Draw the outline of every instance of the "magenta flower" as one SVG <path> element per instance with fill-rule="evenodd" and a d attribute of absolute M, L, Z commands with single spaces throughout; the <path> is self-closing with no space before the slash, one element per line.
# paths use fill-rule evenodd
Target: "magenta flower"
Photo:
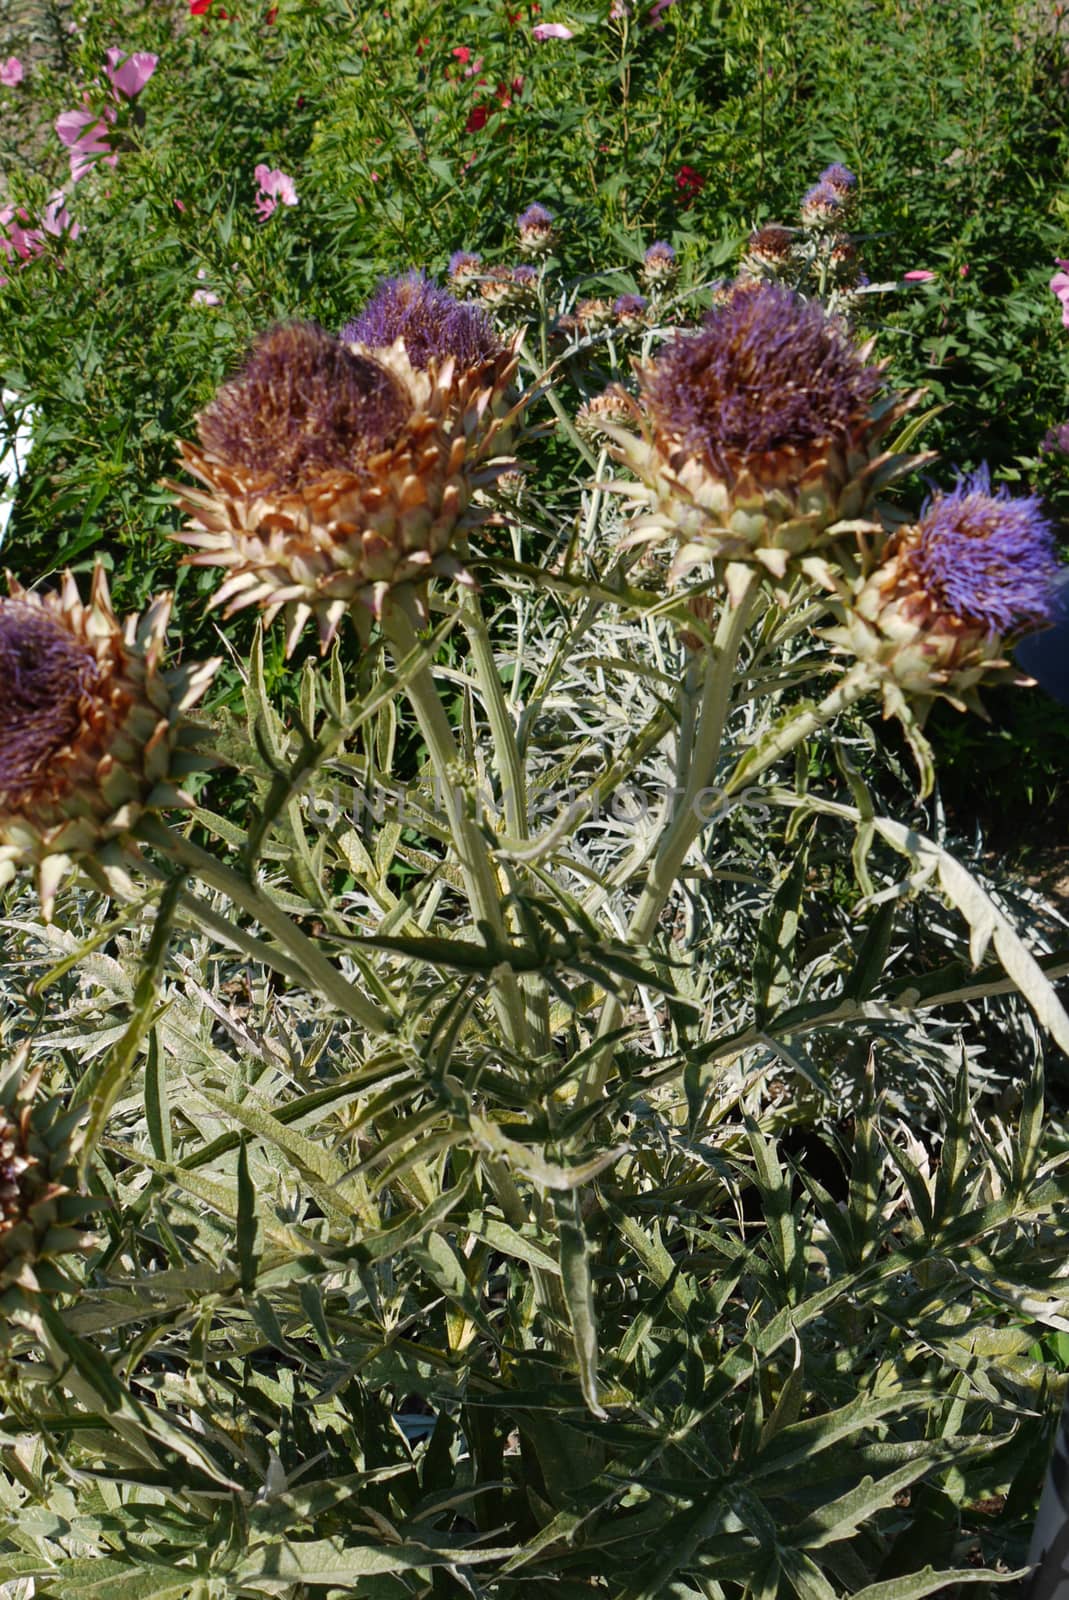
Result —
<path fill-rule="evenodd" d="M 106 108 L 101 119 L 87 109 L 62 112 L 56 119 L 55 128 L 60 140 L 69 147 L 72 181 L 76 183 L 92 169 L 98 156 L 102 156 L 113 167 L 118 159 L 111 151 L 107 138 L 107 123 L 115 120 L 115 112 L 110 108 Z"/>
<path fill-rule="evenodd" d="M 1055 258 L 1057 264 L 1062 270 L 1055 274 L 1050 281 L 1050 288 L 1061 304 L 1063 326 L 1069 328 L 1069 260 Z"/>
<path fill-rule="evenodd" d="M 280 200 L 283 205 L 293 206 L 299 203 L 293 179 L 279 169 L 270 169 L 261 162 L 253 171 L 259 190 L 255 202 L 255 208 L 261 222 L 266 222 L 275 210 Z"/>
<path fill-rule="evenodd" d="M 136 98 L 155 71 L 159 57 L 149 52 L 136 52 L 129 56 L 119 48 L 110 48 L 107 52 L 107 74 L 114 91 L 129 99 Z"/>
<path fill-rule="evenodd" d="M 551 39 L 569 40 L 574 37 L 573 31 L 561 23 L 540 23 L 533 27 L 531 31 L 532 38 L 538 42 L 544 42 Z"/>
<path fill-rule="evenodd" d="M 923 269 L 915 269 L 904 273 L 904 281 L 909 282 L 927 282 L 935 280 L 937 275 L 934 271 Z"/>
<path fill-rule="evenodd" d="M 40 230 L 23 226 L 30 221 L 28 213 L 22 208 L 10 204 L 0 208 L 0 250 L 8 261 L 17 260 L 24 263 L 40 253 L 44 246 L 44 239 Z"/>
<path fill-rule="evenodd" d="M 15 87 L 23 80 L 24 70 L 22 63 L 16 56 L 12 55 L 0 64 L 0 85 L 7 87 Z"/>
<path fill-rule="evenodd" d="M 58 238 L 65 234 L 72 240 L 78 237 L 80 226 L 70 215 L 66 203 L 66 196 L 63 190 L 56 190 L 51 195 L 41 218 L 41 226 L 46 234 Z"/>

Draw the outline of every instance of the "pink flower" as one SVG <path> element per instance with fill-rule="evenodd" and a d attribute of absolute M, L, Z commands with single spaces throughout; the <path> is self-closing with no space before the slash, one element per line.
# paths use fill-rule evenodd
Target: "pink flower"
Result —
<path fill-rule="evenodd" d="M 915 269 L 904 273 L 904 281 L 909 282 L 925 282 L 934 281 L 938 275 L 933 271 L 922 269 Z"/>
<path fill-rule="evenodd" d="M 557 23 L 539 23 L 531 31 L 531 37 L 538 42 L 544 42 L 551 39 L 569 40 L 574 37 L 573 31 L 564 25 Z"/>
<path fill-rule="evenodd" d="M 256 166 L 254 173 L 259 189 L 255 202 L 255 208 L 260 221 L 265 223 L 276 209 L 279 201 L 288 206 L 294 206 L 299 202 L 293 179 L 279 169 L 271 169 L 262 163 Z"/>
<path fill-rule="evenodd" d="M 106 70 L 114 91 L 131 100 L 139 94 L 155 71 L 159 57 L 149 52 L 137 52 L 128 56 L 121 49 L 111 48 L 106 52 L 107 60 Z"/>
<path fill-rule="evenodd" d="M 7 87 L 15 87 L 23 80 L 24 70 L 22 63 L 16 56 L 12 55 L 0 64 L 0 85 Z"/>
<path fill-rule="evenodd" d="M 1069 260 L 1055 258 L 1056 265 L 1063 270 L 1055 274 L 1050 281 L 1050 288 L 1062 306 L 1062 324 L 1069 329 Z"/>
<path fill-rule="evenodd" d="M 210 290 L 202 289 L 198 289 L 192 292 L 191 303 L 200 305 L 211 306 L 217 306 L 221 304 L 221 298 Z"/>
<path fill-rule="evenodd" d="M 452 48 L 451 54 L 462 64 L 466 64 L 470 59 L 471 55 L 471 51 L 470 47 L 462 46 Z"/>
<path fill-rule="evenodd" d="M 107 122 L 114 120 L 115 114 L 111 108 L 107 108 L 102 119 L 98 119 L 93 112 L 84 109 L 63 112 L 56 118 L 55 127 L 60 140 L 70 148 L 71 179 L 76 183 L 93 168 L 97 156 L 103 156 L 109 165 L 115 165 L 118 158 L 111 153 L 107 138 Z"/>
<path fill-rule="evenodd" d="M 51 195 L 41 218 L 41 225 L 46 234 L 59 238 L 65 233 L 73 240 L 78 237 L 80 226 L 70 215 L 66 206 L 66 196 L 63 190 L 56 190 Z"/>
<path fill-rule="evenodd" d="M 29 220 L 26 211 L 9 204 L 0 209 L 0 249 L 9 261 L 16 258 L 23 263 L 40 253 L 44 246 L 44 236 L 38 229 L 26 229 L 21 225 Z"/>
<path fill-rule="evenodd" d="M 656 0 L 649 13 L 648 20 L 658 26 L 663 28 L 664 24 L 658 21 L 663 11 L 669 9 L 675 2 L 675 0 Z"/>

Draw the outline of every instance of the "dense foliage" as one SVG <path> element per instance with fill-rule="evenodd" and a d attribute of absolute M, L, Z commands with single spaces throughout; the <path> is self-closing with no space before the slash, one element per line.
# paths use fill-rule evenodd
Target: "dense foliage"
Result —
<path fill-rule="evenodd" d="M 28 70 L 0 91 L 11 134 L 1 370 L 9 427 L 30 416 L 33 440 L 3 550 L 24 585 L 0 606 L 0 868 L 8 955 L 0 971 L 0 1578 L 16 1600 L 609 1596 L 609 1600 L 896 1600 L 1020 1580 L 1069 1359 L 1066 1297 L 1065 916 L 944 817 L 936 773 L 1000 772 L 1008 739 L 976 716 L 977 700 L 1017 706 L 1001 647 L 1044 618 L 1064 489 L 1043 435 L 1065 419 L 1067 349 L 1048 279 L 1069 232 L 1061 23 L 1012 4 L 676 0 L 651 6 L 242 4 L 26 8 L 10 41 Z M 1057 787 L 1060 712 L 1035 698 L 1004 799 Z M 838 173 L 849 232 L 797 227 L 799 200 L 823 169 Z M 447 275 L 456 250 L 480 256 L 443 296 L 411 277 L 365 308 L 383 272 Z M 225 568 L 235 615 L 205 611 Z"/>

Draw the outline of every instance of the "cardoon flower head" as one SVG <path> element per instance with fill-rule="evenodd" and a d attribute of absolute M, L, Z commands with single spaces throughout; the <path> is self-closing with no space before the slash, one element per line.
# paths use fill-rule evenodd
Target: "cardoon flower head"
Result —
<path fill-rule="evenodd" d="M 610 429 L 625 427 L 630 419 L 627 392 L 616 386 L 612 386 L 601 394 L 582 404 L 575 413 L 575 425 L 581 436 L 601 442 L 606 433 L 606 423 Z"/>
<path fill-rule="evenodd" d="M 935 494 L 926 503 L 916 527 L 917 539 L 908 562 L 936 608 L 993 634 L 1006 635 L 1051 621 L 1053 614 L 1053 586 L 1057 568 L 1053 533 L 1037 496 L 1013 496 L 1004 484 L 992 494 L 988 467 L 984 463 L 973 475 L 961 478 L 952 492 Z"/>
<path fill-rule="evenodd" d="M 819 176 L 819 183 L 829 186 L 845 200 L 852 196 L 857 186 L 857 179 L 855 174 L 842 163 L 834 162 L 824 169 Z"/>
<path fill-rule="evenodd" d="M 399 381 L 375 360 L 353 352 L 313 322 L 291 322 L 273 326 L 255 342 L 242 372 L 223 385 L 198 422 L 203 445 L 221 463 L 269 479 L 274 487 L 292 489 L 354 464 L 395 437 L 409 413 L 410 401 Z"/>
<path fill-rule="evenodd" d="M 639 394 L 632 411 L 640 436 L 616 430 L 614 455 L 629 466 L 644 487 L 633 498 L 648 504 L 631 542 L 678 541 L 673 577 L 708 559 L 756 559 L 779 579 L 792 559 L 834 539 L 837 522 L 861 517 L 873 494 L 875 472 L 894 477 L 897 464 L 879 453 L 879 439 L 913 401 L 878 400 L 884 369 L 868 360 L 868 348 L 856 349 L 841 321 L 777 283 L 746 280 L 737 285 L 709 312 L 699 333 L 679 332 L 655 360 L 638 367 Z"/>
<path fill-rule="evenodd" d="M 1040 446 L 1040 452 L 1044 454 L 1053 454 L 1057 453 L 1069 455 L 1069 421 L 1050 429 L 1045 436 Z"/>
<path fill-rule="evenodd" d="M 817 302 L 806 302 L 787 289 L 770 283 L 734 292 L 724 305 L 708 313 L 701 333 L 679 335 L 669 344 L 642 382 L 647 408 L 661 430 L 678 440 L 678 448 L 701 459 L 711 471 L 730 474 L 750 465 L 759 472 L 781 452 L 808 454 L 829 444 L 844 444 L 867 419 L 870 403 L 881 382 L 881 368 L 863 361 L 840 324 L 827 316 Z"/>
<path fill-rule="evenodd" d="M 652 285 L 667 283 L 674 279 L 678 272 L 678 262 L 675 250 L 667 241 L 658 240 L 649 246 L 644 255 L 642 270 L 642 275 L 646 282 Z"/>
<path fill-rule="evenodd" d="M 575 309 L 575 319 L 579 329 L 585 335 L 609 326 L 613 318 L 613 304 L 602 297 L 587 297 L 577 302 Z"/>
<path fill-rule="evenodd" d="M 113 615 L 104 569 L 94 571 L 89 603 L 85 606 L 69 573 L 58 593 L 29 594 L 12 581 L 10 599 L 0 599 L 0 666 L 6 691 L 0 706 L 0 885 L 9 882 L 22 867 L 35 868 L 43 915 L 49 918 L 57 885 L 76 860 L 95 871 L 122 866 L 119 847 L 145 811 L 191 803 L 176 785 L 184 776 L 205 766 L 194 750 L 202 731 L 183 715 L 208 686 L 218 662 L 163 672 L 160 664 L 170 608 L 170 596 L 157 598 L 142 620 L 131 616 L 123 628 Z"/>
<path fill-rule="evenodd" d="M 483 276 L 479 285 L 480 295 L 487 305 L 500 310 L 525 306 L 533 303 L 538 279 L 538 270 L 526 263 L 514 266 L 499 265 L 489 268 Z"/>
<path fill-rule="evenodd" d="M 742 263 L 743 270 L 757 276 L 777 276 L 789 266 L 795 247 L 795 236 L 792 230 L 777 224 L 769 224 L 753 232 L 748 240 Z"/>
<path fill-rule="evenodd" d="M 617 320 L 624 325 L 640 323 L 644 320 L 649 302 L 645 296 L 632 293 L 622 293 L 613 303 L 612 310 Z"/>
<path fill-rule="evenodd" d="M 450 358 L 460 370 L 471 369 L 498 356 L 503 348 L 488 318 L 478 307 L 460 302 L 421 272 L 414 270 L 400 277 L 382 280 L 363 311 L 342 330 L 342 341 L 374 351 L 387 348 L 401 338 L 411 366 L 424 371 L 433 360 L 439 367 Z"/>
<path fill-rule="evenodd" d="M 1004 485 L 992 493 L 987 466 L 982 466 L 948 493 L 938 492 L 927 501 L 918 522 L 895 533 L 880 563 L 840 611 L 844 623 L 828 637 L 880 671 L 888 710 L 897 714 L 901 691 L 920 697 L 923 705 L 940 695 L 960 707 L 977 706 L 975 687 L 982 675 L 1011 666 L 1004 656 L 1006 644 L 1054 619 L 1057 566 L 1052 530 L 1035 496 L 1012 496 Z"/>
<path fill-rule="evenodd" d="M 828 259 L 831 269 L 840 280 L 848 279 L 856 272 L 858 257 L 857 248 L 849 238 L 841 236 L 835 240 L 829 253 Z"/>
<path fill-rule="evenodd" d="M 810 229 L 824 228 L 837 224 L 842 220 L 845 206 L 843 191 L 822 180 L 808 191 L 801 202 L 800 215 L 803 226 Z"/>
<path fill-rule="evenodd" d="M 315 618 L 324 650 L 350 608 L 363 633 L 393 586 L 414 584 L 417 599 L 429 576 L 458 572 L 450 547 L 483 517 L 472 497 L 510 467 L 511 426 L 519 412 L 507 396 L 517 361 L 478 308 L 459 301 L 418 272 L 382 283 L 367 306 L 337 340 L 312 323 L 283 324 L 258 340 L 243 371 L 222 388 L 198 421 L 200 443 L 180 446 L 186 466 L 204 488 L 175 487 L 191 521 L 178 539 L 193 548 L 190 564 L 223 567 L 228 572 L 214 599 L 230 611 L 260 605 L 267 621 L 285 609 L 289 652 L 307 620 Z"/>
<path fill-rule="evenodd" d="M 47 786 L 56 770 L 55 760 L 77 734 L 84 704 L 90 699 L 99 674 L 94 654 L 49 613 L 36 606 L 14 600 L 0 600 L 0 674 L 6 690 L 0 704 L 0 805 L 16 808 L 33 801 L 41 786 Z"/>
<path fill-rule="evenodd" d="M 536 202 L 527 207 L 517 218 L 517 225 L 520 248 L 527 253 L 538 255 L 546 254 L 552 249 L 557 236 L 553 215 L 546 207 Z"/>
<path fill-rule="evenodd" d="M 457 249 L 451 256 L 448 267 L 449 278 L 455 283 L 459 284 L 478 276 L 482 270 L 482 258 L 480 254 Z"/>

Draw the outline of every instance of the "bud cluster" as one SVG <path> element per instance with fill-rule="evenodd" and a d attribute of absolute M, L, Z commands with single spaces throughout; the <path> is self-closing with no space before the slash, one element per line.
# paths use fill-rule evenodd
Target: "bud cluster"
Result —
<path fill-rule="evenodd" d="M 767 223 L 750 234 L 739 266 L 742 278 L 781 283 L 809 294 L 815 294 L 835 305 L 848 304 L 853 293 L 864 284 L 864 275 L 860 273 L 855 239 L 849 230 L 856 216 L 857 178 L 845 165 L 836 161 L 826 168 L 801 200 L 799 214 L 800 226 L 790 227 L 777 223 Z"/>

